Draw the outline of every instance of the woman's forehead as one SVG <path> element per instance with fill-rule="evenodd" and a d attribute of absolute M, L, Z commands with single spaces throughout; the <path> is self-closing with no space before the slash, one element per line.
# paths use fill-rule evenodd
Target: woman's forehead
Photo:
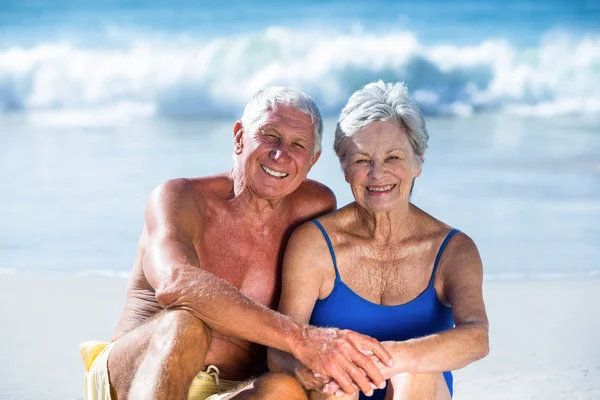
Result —
<path fill-rule="evenodd" d="M 368 126 L 349 137 L 347 151 L 350 152 L 370 152 L 378 150 L 387 151 L 399 150 L 406 151 L 412 148 L 409 140 L 404 128 L 399 127 L 397 124 L 390 122 L 378 122 Z"/>

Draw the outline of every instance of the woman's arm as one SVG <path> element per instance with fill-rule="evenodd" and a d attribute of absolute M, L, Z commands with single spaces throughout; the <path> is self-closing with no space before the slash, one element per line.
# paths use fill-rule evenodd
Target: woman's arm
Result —
<path fill-rule="evenodd" d="M 451 306 L 456 327 L 440 333 L 401 342 L 389 342 L 383 343 L 395 359 L 393 368 L 382 368 L 385 378 L 404 372 L 441 372 L 459 369 L 487 355 L 489 351 L 488 332 L 488 322 L 482 292 L 483 271 L 482 264 L 476 245 L 465 233 L 458 233 L 449 244 L 441 258 L 436 280 L 436 291 L 441 302 Z"/>
<path fill-rule="evenodd" d="M 289 316 L 302 323 L 307 323 L 310 319 L 317 298 L 324 298 L 329 293 L 324 293 L 324 287 L 331 287 L 335 278 L 335 272 L 326 242 L 318 229 L 311 221 L 299 227 L 291 236 L 287 246 L 283 261 L 282 292 L 278 311 Z M 293 355 L 269 347 L 268 354 L 268 363 L 271 371 L 288 373 L 296 377 L 305 388 L 320 391 L 331 378 L 313 373 L 296 360 Z M 377 376 L 376 382 L 385 385 L 385 381 L 373 361 L 359 366 L 372 377 Z M 358 390 L 357 385 L 362 388 L 369 388 L 373 385 L 363 373 L 359 376 L 350 376 L 355 383 L 347 382 Z M 367 337 L 351 331 L 341 331 L 359 347 L 359 340 L 363 340 Z M 388 354 L 375 354 L 373 358 L 388 361 Z M 365 360 L 371 360 L 365 355 Z"/>
<path fill-rule="evenodd" d="M 302 323 L 308 323 L 310 319 L 315 303 L 319 296 L 323 279 L 322 275 L 324 269 L 322 265 L 327 263 L 328 252 L 323 252 L 327 247 L 316 227 L 311 221 L 302 225 L 294 231 L 288 242 L 283 260 L 282 281 L 282 291 L 278 311 L 289 316 Z M 272 348 L 268 348 L 268 364 L 271 371 L 278 372 L 284 372 L 294 376 L 307 388 L 312 389 L 327 383 L 315 378 L 314 374 L 305 368 L 291 354 Z"/>

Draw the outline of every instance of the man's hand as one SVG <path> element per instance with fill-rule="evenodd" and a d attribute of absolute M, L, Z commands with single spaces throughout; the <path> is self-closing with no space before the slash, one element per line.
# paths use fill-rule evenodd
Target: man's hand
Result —
<path fill-rule="evenodd" d="M 374 356 L 385 365 L 391 366 L 392 357 L 385 348 L 375 339 L 352 331 L 333 328 L 321 328 L 305 325 L 302 329 L 302 334 L 293 350 L 294 356 L 308 368 L 316 372 L 329 377 L 336 381 L 344 392 L 351 394 L 359 389 L 369 396 L 373 393 L 371 382 L 380 388 L 385 387 L 385 379 L 370 356 Z"/>

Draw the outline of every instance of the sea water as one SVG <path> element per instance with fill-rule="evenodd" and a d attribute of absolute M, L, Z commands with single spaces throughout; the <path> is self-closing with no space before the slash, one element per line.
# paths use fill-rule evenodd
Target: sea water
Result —
<path fill-rule="evenodd" d="M 225 171 L 231 167 L 232 127 L 253 92 L 268 85 L 286 85 L 306 91 L 317 100 L 326 118 L 323 155 L 309 176 L 332 187 L 341 206 L 353 200 L 331 148 L 336 116 L 351 93 L 372 80 L 404 81 L 427 116 L 431 138 L 422 175 L 417 181 L 412 201 L 422 209 L 469 234 L 479 246 L 488 279 L 598 275 L 600 254 L 600 61 L 600 4 L 592 1 L 550 1 L 542 3 L 515 1 L 402 1 L 214 2 L 25 1 L 0 2 L 0 273 L 62 272 L 85 275 L 127 276 L 143 224 L 144 201 L 154 187 L 168 178 L 200 176 Z"/>

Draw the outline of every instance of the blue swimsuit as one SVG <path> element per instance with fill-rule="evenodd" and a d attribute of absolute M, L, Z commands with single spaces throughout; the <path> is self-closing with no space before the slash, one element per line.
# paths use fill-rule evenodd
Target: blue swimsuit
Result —
<path fill-rule="evenodd" d="M 334 251 L 330 239 L 322 225 L 318 221 L 312 220 L 322 232 L 328 245 L 335 269 L 336 276 L 333 290 L 326 299 L 317 300 L 310 319 L 310 325 L 333 327 L 352 330 L 372 337 L 380 341 L 402 341 L 429 335 L 452 328 L 454 324 L 451 308 L 441 304 L 437 298 L 433 283 L 440 258 L 449 241 L 459 231 L 454 229 L 447 235 L 438 252 L 431 277 L 427 288 L 414 299 L 402 305 L 388 306 L 374 303 L 359 296 L 340 279 Z M 360 399 L 384 399 L 386 389 L 376 390 L 374 395 L 370 398 L 361 393 Z M 453 392 L 453 378 L 451 372 L 443 372 L 451 396 Z"/>

